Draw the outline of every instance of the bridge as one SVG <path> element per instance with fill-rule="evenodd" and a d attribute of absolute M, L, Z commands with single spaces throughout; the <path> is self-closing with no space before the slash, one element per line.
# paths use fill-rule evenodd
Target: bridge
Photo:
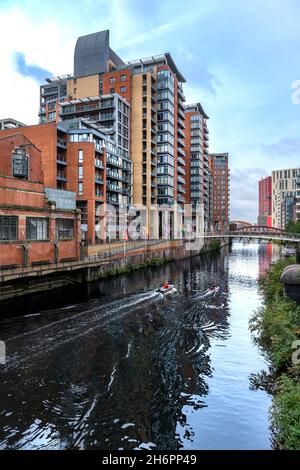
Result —
<path fill-rule="evenodd" d="M 205 237 L 212 238 L 222 238 L 236 239 L 241 241 L 244 240 L 259 240 L 257 241 L 265 240 L 269 242 L 275 241 L 286 242 L 291 242 L 296 244 L 300 244 L 300 233 L 291 233 L 281 229 L 272 227 L 260 226 L 244 226 L 233 230 L 229 231 L 225 233 L 214 233 L 206 234 Z"/>

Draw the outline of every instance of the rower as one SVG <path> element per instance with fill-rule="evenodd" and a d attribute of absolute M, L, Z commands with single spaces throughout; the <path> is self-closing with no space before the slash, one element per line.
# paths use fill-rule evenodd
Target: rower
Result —
<path fill-rule="evenodd" d="M 162 289 L 168 289 L 169 288 L 169 284 L 168 281 L 165 281 L 165 282 L 162 287 L 164 288 Z"/>

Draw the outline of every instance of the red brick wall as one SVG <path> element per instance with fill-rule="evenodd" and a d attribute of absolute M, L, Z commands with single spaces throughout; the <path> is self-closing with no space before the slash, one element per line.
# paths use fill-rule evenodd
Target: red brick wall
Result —
<path fill-rule="evenodd" d="M 114 71 L 103 74 L 103 95 L 110 94 L 110 89 L 113 88 L 115 89 L 115 93 L 117 93 L 127 100 L 130 104 L 131 100 L 131 70 L 122 70 L 118 71 Z M 122 81 L 121 82 L 121 78 L 122 74 L 126 76 L 126 80 Z M 111 77 L 115 77 L 116 81 L 113 83 L 110 82 Z M 126 91 L 121 93 L 121 87 L 126 87 Z"/>
<path fill-rule="evenodd" d="M 20 132 L 36 146 L 42 153 L 42 170 L 44 174 L 44 182 L 46 187 L 56 188 L 56 179 L 57 167 L 56 163 L 57 147 L 57 127 L 56 123 L 35 125 L 22 128 Z M 8 130 L 0 131 L 0 137 L 10 136 L 16 133 L 16 129 L 12 129 Z"/>

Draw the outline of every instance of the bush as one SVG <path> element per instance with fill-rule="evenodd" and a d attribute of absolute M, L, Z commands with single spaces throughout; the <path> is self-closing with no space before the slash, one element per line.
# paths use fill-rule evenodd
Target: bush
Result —
<path fill-rule="evenodd" d="M 265 298 L 264 306 L 258 310 L 250 320 L 250 330 L 258 335 L 256 339 L 262 347 L 266 349 L 274 365 L 277 376 L 276 391 L 271 412 L 271 422 L 275 447 L 282 449 L 300 449 L 300 367 L 292 363 L 293 347 L 293 342 L 299 338 L 300 332 L 300 306 L 293 302 L 285 295 L 283 286 L 280 282 L 280 277 L 284 268 L 288 265 L 295 263 L 294 259 L 277 261 L 260 280 L 260 286 Z"/>

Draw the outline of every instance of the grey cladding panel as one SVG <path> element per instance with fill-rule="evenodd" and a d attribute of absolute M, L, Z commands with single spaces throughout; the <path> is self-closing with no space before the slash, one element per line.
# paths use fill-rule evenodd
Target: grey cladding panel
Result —
<path fill-rule="evenodd" d="M 99 32 L 84 36 L 78 38 L 75 48 L 74 59 L 74 77 L 84 76 L 106 72 L 107 70 L 107 62 L 109 58 L 109 30 Z"/>

